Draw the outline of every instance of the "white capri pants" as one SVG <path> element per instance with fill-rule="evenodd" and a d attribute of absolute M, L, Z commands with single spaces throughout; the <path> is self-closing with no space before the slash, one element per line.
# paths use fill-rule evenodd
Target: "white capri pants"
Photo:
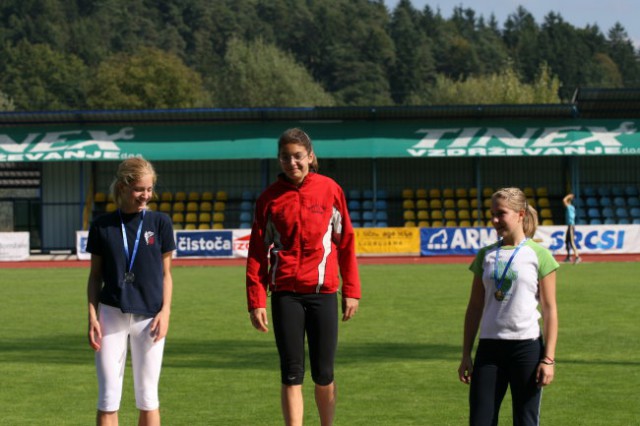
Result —
<path fill-rule="evenodd" d="M 153 318 L 140 315 L 124 313 L 118 308 L 99 304 L 99 318 L 102 334 L 101 349 L 95 353 L 95 358 L 99 390 L 97 409 L 104 412 L 113 412 L 119 410 L 127 355 L 127 343 L 130 342 L 132 367 L 134 376 L 134 383 L 136 406 L 139 410 L 151 411 L 159 408 L 158 389 L 165 339 L 154 343 L 150 328 Z"/>

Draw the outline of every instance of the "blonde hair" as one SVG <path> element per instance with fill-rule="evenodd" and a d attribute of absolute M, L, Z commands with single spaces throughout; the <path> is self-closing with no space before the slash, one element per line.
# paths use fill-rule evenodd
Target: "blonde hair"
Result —
<path fill-rule="evenodd" d="M 124 188 L 142 179 L 144 176 L 151 175 L 155 187 L 157 180 L 157 176 L 152 164 L 148 161 L 140 157 L 132 157 L 121 162 L 118 167 L 115 177 L 110 186 L 110 192 L 117 206 L 121 207 L 122 197 L 122 192 Z"/>
<path fill-rule="evenodd" d="M 285 131 L 280 137 L 278 143 L 278 153 L 282 147 L 282 146 L 290 144 L 295 144 L 303 146 L 309 154 L 313 154 L 312 160 L 309 169 L 317 173 L 319 169 L 319 166 L 317 158 L 313 149 L 312 142 L 309 136 L 302 130 L 298 128 L 292 128 Z"/>
<path fill-rule="evenodd" d="M 538 225 L 538 216 L 537 212 L 527 201 L 525 194 L 521 189 L 513 187 L 508 188 L 502 188 L 496 191 L 492 196 L 492 200 L 504 200 L 509 208 L 517 212 L 524 210 L 525 212 L 523 223 L 523 229 L 526 237 L 531 238 L 534 236 Z"/>

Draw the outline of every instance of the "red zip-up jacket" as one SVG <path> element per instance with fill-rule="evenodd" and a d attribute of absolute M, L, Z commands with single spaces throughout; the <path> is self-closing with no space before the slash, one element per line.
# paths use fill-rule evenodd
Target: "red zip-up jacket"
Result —
<path fill-rule="evenodd" d="M 311 172 L 305 178 L 299 188 L 290 183 L 281 175 L 278 180 L 265 190 L 257 200 L 248 254 L 246 277 L 248 306 L 249 310 L 266 307 L 267 289 L 273 292 L 286 291 L 301 293 L 334 293 L 338 291 L 342 277 L 342 297 L 361 298 L 360 282 L 355 253 L 355 240 L 344 193 L 338 184 L 328 177 Z"/>

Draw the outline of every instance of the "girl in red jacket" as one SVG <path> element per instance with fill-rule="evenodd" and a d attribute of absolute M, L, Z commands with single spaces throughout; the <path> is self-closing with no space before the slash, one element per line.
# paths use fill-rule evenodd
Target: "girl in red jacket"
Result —
<path fill-rule="evenodd" d="M 266 308 L 267 292 L 271 292 L 272 317 L 276 342 L 280 358 L 282 387 L 281 392 L 283 416 L 287 425 L 302 425 L 303 414 L 304 342 L 307 335 L 312 378 L 315 384 L 315 398 L 322 425 L 332 425 L 335 409 L 335 387 L 333 370 L 338 330 L 338 311 L 337 294 L 342 277 L 342 320 L 347 321 L 357 312 L 360 296 L 360 284 L 355 253 L 354 234 L 347 209 L 344 193 L 335 181 L 317 173 L 318 165 L 310 138 L 302 130 L 295 128 L 283 132 L 278 143 L 278 157 L 283 173 L 279 175 L 278 180 L 266 189 L 257 200 L 248 255 L 246 277 L 248 305 L 251 323 L 258 331 L 267 332 L 268 322 Z"/>

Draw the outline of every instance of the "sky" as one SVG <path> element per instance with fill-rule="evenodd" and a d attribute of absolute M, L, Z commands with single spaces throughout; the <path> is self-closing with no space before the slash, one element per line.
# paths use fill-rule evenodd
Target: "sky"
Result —
<path fill-rule="evenodd" d="M 640 48 L 640 26 L 637 22 L 640 17 L 640 0 L 635 0 L 495 0 L 411 0 L 415 8 L 421 10 L 428 4 L 435 11 L 439 9 L 442 16 L 450 19 L 454 7 L 460 6 L 473 9 L 477 15 L 481 15 L 488 19 L 493 12 L 501 29 L 509 14 L 513 14 L 520 5 L 529 11 L 534 17 L 538 24 L 543 23 L 544 17 L 550 12 L 559 13 L 564 20 L 575 27 L 582 28 L 588 25 L 597 24 L 603 34 L 607 35 L 609 30 L 616 22 L 620 22 L 637 48 Z M 383 0 L 391 11 L 396 5 L 399 0 Z"/>

